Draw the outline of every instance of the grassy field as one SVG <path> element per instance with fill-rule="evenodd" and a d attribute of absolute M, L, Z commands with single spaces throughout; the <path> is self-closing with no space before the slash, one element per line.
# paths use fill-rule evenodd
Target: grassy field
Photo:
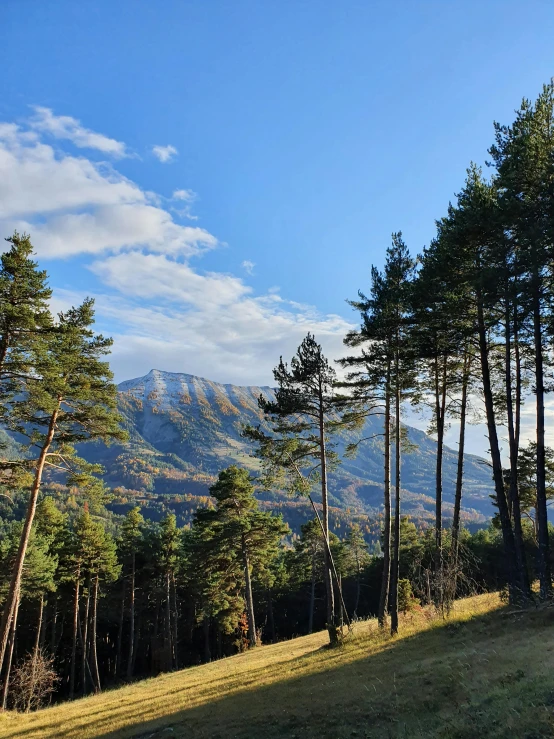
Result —
<path fill-rule="evenodd" d="M 400 636 L 393 639 L 379 635 L 374 621 L 360 623 L 342 647 L 332 650 L 324 648 L 327 634 L 321 633 L 258 649 L 228 659 L 166 675 L 28 715 L 5 714 L 0 717 L 0 737 L 29 739 L 101 737 L 105 739 L 176 737 L 222 739 L 237 737 L 254 739 L 352 737 L 476 739 L 483 737 L 504 737 L 512 739 L 537 739 L 554 736 L 554 608 L 516 612 L 501 606 L 496 596 L 482 596 L 458 602 L 448 621 L 435 619 L 429 611 L 404 616 Z"/>

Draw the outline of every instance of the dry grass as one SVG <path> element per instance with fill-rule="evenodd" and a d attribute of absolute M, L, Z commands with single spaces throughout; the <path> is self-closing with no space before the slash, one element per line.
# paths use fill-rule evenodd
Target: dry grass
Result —
<path fill-rule="evenodd" d="M 122 739 L 126 737 L 249 738 L 253 739 L 351 737 L 473 739 L 488 737 L 535 739 L 554 736 L 554 608 L 520 613 L 501 608 L 497 596 L 481 596 L 459 602 L 448 621 L 436 620 L 426 611 L 403 619 L 401 635 L 393 640 L 379 635 L 374 621 L 359 623 L 354 633 L 340 649 L 325 650 L 326 634 L 321 633 L 262 648 L 221 661 L 148 680 L 96 696 L 61 705 L 30 715 L 6 714 L 0 718 L 0 737 L 35 739 L 48 737 Z"/>

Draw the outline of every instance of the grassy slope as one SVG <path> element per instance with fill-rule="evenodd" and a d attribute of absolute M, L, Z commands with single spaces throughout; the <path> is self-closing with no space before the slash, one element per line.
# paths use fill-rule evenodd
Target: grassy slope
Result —
<path fill-rule="evenodd" d="M 459 602 L 446 624 L 425 612 L 405 617 L 400 638 L 382 638 L 377 632 L 375 622 L 362 622 L 344 646 L 336 650 L 322 649 L 327 637 L 321 633 L 262 648 L 221 661 L 148 680 L 96 696 L 61 705 L 28 716 L 7 714 L 0 718 L 0 737 L 55 737 L 119 739 L 125 737 L 261 738 L 288 737 L 410 737 L 472 739 L 479 737 L 515 737 L 523 739 L 554 737 L 554 608 L 516 614 L 502 607 L 495 596 L 481 596 Z"/>

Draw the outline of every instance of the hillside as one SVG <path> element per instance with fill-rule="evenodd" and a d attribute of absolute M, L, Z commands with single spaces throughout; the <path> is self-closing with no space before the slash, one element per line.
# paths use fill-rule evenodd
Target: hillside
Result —
<path fill-rule="evenodd" d="M 348 737 L 458 739 L 526 737 L 532 739 L 554 736 L 554 648 L 550 646 L 554 615 L 553 608 L 514 613 L 500 607 L 496 595 L 484 595 L 458 602 L 448 621 L 434 620 L 429 611 L 403 617 L 399 638 L 381 637 L 374 621 L 360 622 L 344 647 L 334 650 L 324 649 L 326 632 L 264 647 L 216 662 L 170 674 L 28 715 L 4 714 L 0 717 L 0 735 L 6 739 L 113 739 L 179 737 L 202 739 L 302 737 L 342 739 Z"/>
<path fill-rule="evenodd" d="M 125 447 L 86 446 L 82 451 L 87 457 L 103 463 L 107 470 L 106 480 L 111 486 L 124 488 L 146 496 L 189 495 L 190 509 L 194 508 L 194 496 L 206 496 L 216 473 L 229 464 L 238 463 L 255 471 L 258 463 L 252 456 L 252 447 L 240 434 L 243 425 L 264 422 L 256 401 L 261 393 L 270 398 L 274 394 L 270 387 L 242 387 L 220 384 L 191 375 L 153 370 L 144 377 L 119 384 L 119 405 L 131 440 Z M 360 435 L 368 440 L 361 443 L 356 458 L 344 460 L 342 465 L 330 475 L 331 504 L 339 511 L 348 508 L 351 513 L 375 515 L 382 507 L 382 420 L 378 415 L 369 418 Z M 417 519 L 431 519 L 434 515 L 434 496 L 436 443 L 422 431 L 409 427 L 408 436 L 414 451 L 403 456 L 403 510 Z M 490 469 L 483 459 L 466 454 L 465 465 L 463 517 L 467 523 L 485 521 L 492 513 L 490 495 L 492 488 Z M 447 519 L 452 512 L 457 458 L 456 451 L 446 449 L 444 457 L 444 514 Z M 292 515 L 295 503 L 282 495 L 263 493 L 262 498 L 270 505 L 279 505 Z M 347 433 L 339 439 L 337 449 L 341 454 L 348 443 L 360 437 Z"/>

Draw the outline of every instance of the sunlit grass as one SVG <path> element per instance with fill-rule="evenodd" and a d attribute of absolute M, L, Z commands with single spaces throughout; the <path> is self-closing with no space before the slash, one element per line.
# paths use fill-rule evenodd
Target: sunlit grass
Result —
<path fill-rule="evenodd" d="M 402 620 L 400 635 L 394 639 L 381 635 L 374 621 L 360 622 L 341 648 L 326 650 L 326 632 L 260 648 L 220 661 L 147 680 L 99 695 L 47 709 L 32 715 L 6 714 L 0 718 L 0 737 L 75 737 L 191 737 L 198 738 L 259 737 L 435 737 L 458 739 L 485 737 L 524 737 L 531 739 L 554 736 L 554 609 L 517 613 L 501 607 L 497 596 L 480 596 L 458 602 L 448 620 L 437 619 L 429 610 L 407 615 Z"/>

